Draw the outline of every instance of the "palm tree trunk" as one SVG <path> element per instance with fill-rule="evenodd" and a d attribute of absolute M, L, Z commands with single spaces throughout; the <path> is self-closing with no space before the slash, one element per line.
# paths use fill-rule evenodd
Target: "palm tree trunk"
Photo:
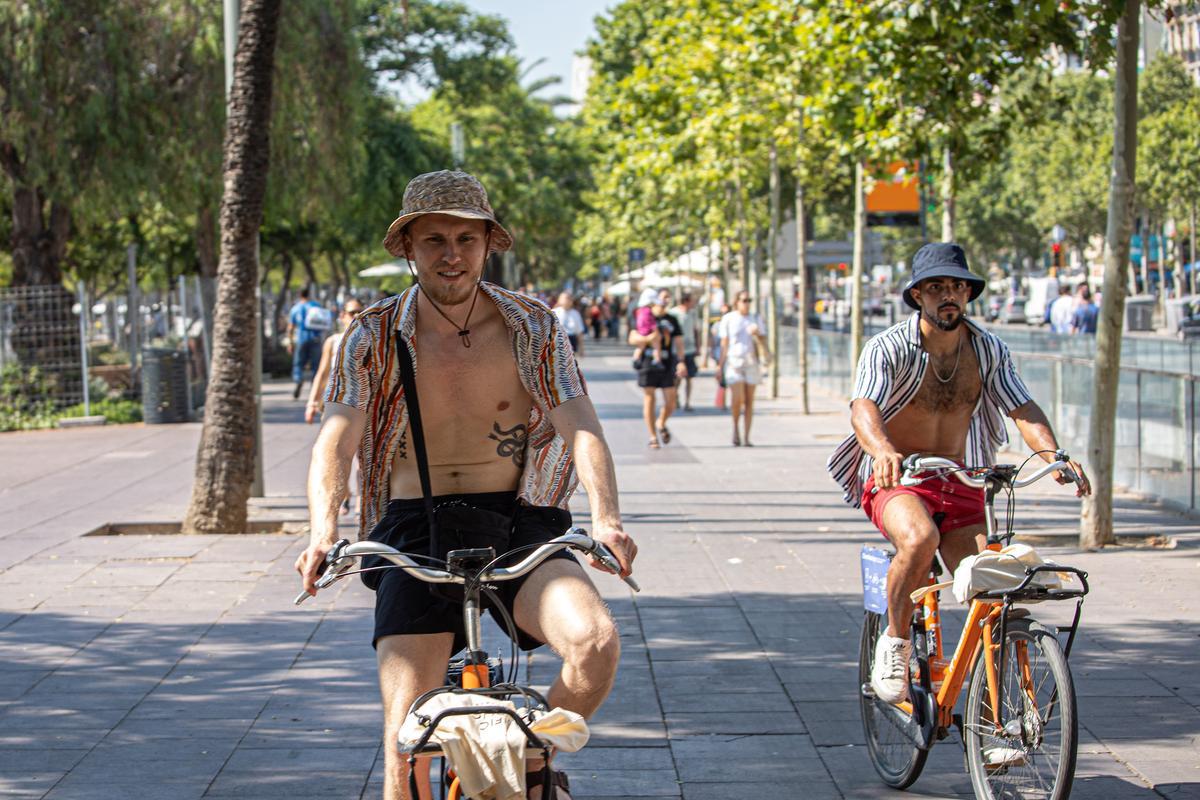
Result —
<path fill-rule="evenodd" d="M 281 0 L 245 0 L 241 15 L 233 81 L 229 99 L 224 148 L 224 189 L 220 212 L 221 247 L 213 341 L 212 372 L 206 395 L 205 419 L 198 451 L 192 497 L 182 526 L 185 533 L 241 532 L 246 529 L 247 503 L 254 477 L 257 423 L 255 377 L 257 242 L 261 224 L 269 161 L 269 136 L 273 67 Z"/>
<path fill-rule="evenodd" d="M 1113 476 L 1118 386 L 1125 300 L 1125 282 L 1133 222 L 1137 140 L 1137 66 L 1140 0 L 1126 0 L 1124 12 L 1118 24 L 1117 55 L 1114 84 L 1114 141 L 1106 236 L 1108 242 L 1103 287 L 1103 299 L 1098 320 L 1094 386 L 1089 436 L 1089 467 L 1093 474 L 1094 495 L 1084 498 L 1079 544 L 1088 549 L 1115 543 L 1113 524 Z"/>

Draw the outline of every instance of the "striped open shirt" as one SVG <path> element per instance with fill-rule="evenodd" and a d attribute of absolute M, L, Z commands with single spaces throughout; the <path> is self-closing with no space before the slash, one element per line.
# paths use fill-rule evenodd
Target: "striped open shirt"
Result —
<path fill-rule="evenodd" d="M 983 387 L 968 429 L 965 454 L 969 466 L 989 466 L 994 463 L 996 451 L 1008 441 L 1003 417 L 1033 399 L 1014 367 L 1007 346 L 996 336 L 964 318 L 971 334 L 969 339 L 978 361 Z M 863 398 L 873 401 L 879 408 L 885 422 L 893 418 L 915 397 L 924 378 L 929 354 L 922 348 L 918 313 L 869 339 L 860 358 L 852 400 Z M 854 507 L 860 507 L 864 484 L 873 470 L 873 460 L 861 447 L 854 434 L 840 443 L 827 462 L 827 470 L 844 491 L 844 500 Z"/>
<path fill-rule="evenodd" d="M 359 451 L 361 511 L 359 539 L 365 538 L 383 514 L 390 497 L 390 475 L 397 447 L 409 421 L 395 348 L 397 329 L 407 344 L 416 370 L 420 365 L 414 345 L 417 291 L 414 287 L 366 308 L 348 328 L 335 355 L 325 396 L 326 402 L 350 405 L 366 414 L 366 424 Z M 533 401 L 528 424 L 527 453 L 518 495 L 530 505 L 565 507 L 576 485 L 576 475 L 567 444 L 550 423 L 548 412 L 567 401 L 588 394 L 567 337 L 551 311 L 540 301 L 482 282 L 481 291 L 495 303 L 507 325 L 520 380 Z"/>

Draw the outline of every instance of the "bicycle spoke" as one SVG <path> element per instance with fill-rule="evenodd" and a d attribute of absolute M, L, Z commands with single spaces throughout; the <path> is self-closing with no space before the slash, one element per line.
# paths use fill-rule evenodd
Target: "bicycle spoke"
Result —
<path fill-rule="evenodd" d="M 1008 642 L 1005 655 L 1006 668 L 1001 680 L 1003 687 L 1003 709 L 997 721 L 1006 733 L 999 733 L 988 724 L 973 725 L 972 729 L 981 737 L 985 747 L 1011 760 L 1013 751 L 1021 752 L 1020 764 L 999 765 L 987 770 L 987 780 L 993 799 L 1010 798 L 1014 800 L 1044 800 L 1053 796 L 1063 758 L 1063 731 L 1054 712 L 1058 704 L 1059 687 L 1038 639 L 1023 639 L 1019 649 L 1014 642 Z M 1020 726 L 1018 735 L 1011 734 L 1014 721 Z"/>

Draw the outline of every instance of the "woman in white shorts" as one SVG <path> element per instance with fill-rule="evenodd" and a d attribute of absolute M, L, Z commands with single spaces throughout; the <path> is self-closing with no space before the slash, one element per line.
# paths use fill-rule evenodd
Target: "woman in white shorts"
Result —
<path fill-rule="evenodd" d="M 769 362 L 770 355 L 765 336 L 765 328 L 759 316 L 751 311 L 750 295 L 744 289 L 735 296 L 734 309 L 724 316 L 719 323 L 720 356 L 717 366 L 724 377 L 729 396 L 733 426 L 732 444 L 751 446 L 750 435 L 755 391 L 762 378 L 762 367 Z M 764 353 L 764 362 L 760 362 L 759 349 Z M 744 421 L 739 431 L 739 417 Z"/>

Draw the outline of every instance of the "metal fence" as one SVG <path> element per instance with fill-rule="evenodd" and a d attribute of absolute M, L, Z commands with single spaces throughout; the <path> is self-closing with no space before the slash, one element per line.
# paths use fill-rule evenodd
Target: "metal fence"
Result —
<path fill-rule="evenodd" d="M 1121 366 L 1114 457 L 1114 479 L 1117 484 L 1182 508 L 1197 509 L 1198 493 L 1197 457 L 1200 452 L 1197 425 L 1200 408 L 1199 378 L 1189 371 L 1145 368 L 1142 364 L 1156 358 L 1174 359 L 1190 349 L 1185 343 L 1126 340 L 1122 364 L 1127 350 L 1137 365 Z M 1093 351 L 1063 353 L 1065 349 L 1094 347 L 1094 341 L 1077 337 L 1052 337 L 1060 342 L 1058 352 L 1031 352 L 1029 348 L 1046 346 L 1050 333 L 1037 338 L 1010 335 L 1015 329 L 1007 328 L 997 331 L 1008 343 L 1021 376 L 1054 427 L 1061 446 L 1076 455 L 1087 452 L 1094 374 Z M 847 398 L 853 390 L 849 335 L 829 331 L 809 330 L 809 381 L 827 391 Z M 779 359 L 782 376 L 794 378 L 798 373 L 796 328 L 782 328 Z M 1008 423 L 1010 440 L 1020 442 L 1019 435 L 1010 419 Z"/>
<path fill-rule="evenodd" d="M 188 292 L 182 282 L 172 291 L 96 296 L 84 285 L 76 285 L 74 292 L 60 286 L 0 287 L 0 373 L 6 378 L 0 403 L 13 411 L 56 410 L 109 398 L 138 399 L 141 395 L 141 365 L 144 348 L 188 353 L 186 378 L 194 401 L 203 396 L 207 360 L 198 293 Z"/>

